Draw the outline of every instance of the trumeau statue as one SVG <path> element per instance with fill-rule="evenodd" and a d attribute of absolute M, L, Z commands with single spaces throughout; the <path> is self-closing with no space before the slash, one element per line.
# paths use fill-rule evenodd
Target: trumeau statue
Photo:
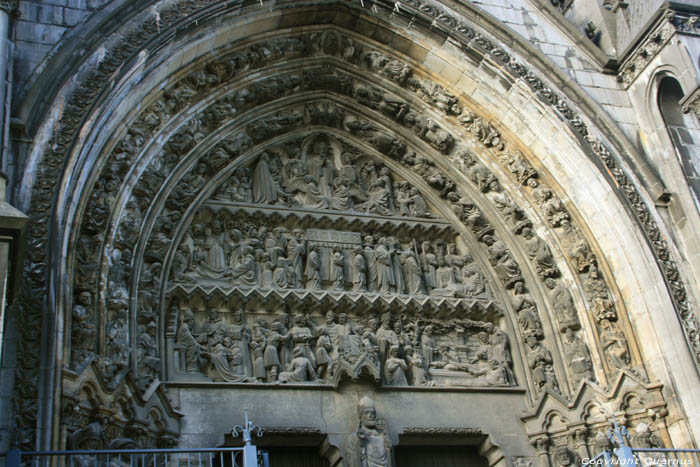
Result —
<path fill-rule="evenodd" d="M 382 420 L 377 419 L 376 411 L 374 403 L 369 397 L 365 396 L 358 403 L 358 415 L 359 421 L 357 430 L 348 436 L 345 445 L 345 465 L 349 467 L 392 467 L 391 443 L 388 437 L 385 424 Z"/>

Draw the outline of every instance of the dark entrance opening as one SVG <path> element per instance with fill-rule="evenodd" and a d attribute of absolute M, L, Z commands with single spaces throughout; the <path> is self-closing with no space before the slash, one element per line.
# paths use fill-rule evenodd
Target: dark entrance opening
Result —
<path fill-rule="evenodd" d="M 488 467 L 487 461 L 477 453 L 476 448 L 471 446 L 396 446 L 394 452 L 396 463 L 396 467 Z"/>
<path fill-rule="evenodd" d="M 318 447 L 266 447 L 261 449 L 268 452 L 269 456 L 269 463 L 270 467 L 330 467 L 330 462 L 326 459 L 321 457 L 318 452 Z"/>

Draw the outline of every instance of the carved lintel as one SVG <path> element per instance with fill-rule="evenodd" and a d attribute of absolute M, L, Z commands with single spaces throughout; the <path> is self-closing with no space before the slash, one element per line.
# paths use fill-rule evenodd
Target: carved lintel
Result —
<path fill-rule="evenodd" d="M 406 427 L 400 434 L 401 437 L 410 436 L 449 436 L 472 437 L 476 437 L 480 438 L 486 435 L 480 428 L 462 427 L 448 428 L 450 427 Z"/>

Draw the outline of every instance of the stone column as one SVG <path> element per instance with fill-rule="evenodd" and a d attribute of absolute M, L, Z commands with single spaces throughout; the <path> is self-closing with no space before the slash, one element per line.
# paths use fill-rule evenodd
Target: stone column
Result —
<path fill-rule="evenodd" d="M 581 424 L 581 425 L 572 426 L 569 430 L 569 436 L 572 441 L 573 448 L 579 457 L 583 458 L 589 458 L 590 456 L 588 451 L 588 447 L 586 443 L 588 435 L 589 430 L 585 425 Z"/>
<path fill-rule="evenodd" d="M 7 87 L 8 78 L 8 70 L 7 65 L 11 59 L 10 54 L 9 40 L 11 17 L 17 14 L 17 9 L 18 5 L 16 0 L 0 0 L 0 154 L 2 157 L 0 166 L 0 170 L 4 170 L 9 147 L 8 137 L 9 135 L 9 115 L 10 101 L 9 97 L 12 91 Z"/>
<path fill-rule="evenodd" d="M 551 467 L 548 454 L 548 449 L 550 442 L 550 438 L 546 435 L 543 436 L 532 440 L 531 439 L 531 443 L 535 448 L 540 459 L 540 467 Z"/>

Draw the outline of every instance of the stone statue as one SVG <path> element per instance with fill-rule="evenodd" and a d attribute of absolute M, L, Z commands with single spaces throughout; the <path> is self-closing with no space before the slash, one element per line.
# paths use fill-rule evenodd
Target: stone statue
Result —
<path fill-rule="evenodd" d="M 374 238 L 371 234 L 364 237 L 364 251 L 367 268 L 367 275 L 366 280 L 368 292 L 377 292 L 377 262 L 374 244 Z"/>
<path fill-rule="evenodd" d="M 425 295 L 426 291 L 421 267 L 413 251 L 411 250 L 407 250 L 401 253 L 401 258 L 404 264 L 406 273 L 406 281 L 405 279 L 408 294 L 413 295 Z"/>
<path fill-rule="evenodd" d="M 241 365 L 244 370 L 244 375 L 249 377 L 253 375 L 252 366 L 252 361 L 250 352 L 251 332 L 243 320 L 243 310 L 235 310 L 232 315 L 232 324 L 228 327 L 227 336 L 231 339 L 232 347 L 238 348 L 238 353 L 240 352 L 242 363 Z"/>
<path fill-rule="evenodd" d="M 316 364 L 314 352 L 311 350 L 314 343 L 313 331 L 308 326 L 306 317 L 302 314 L 297 314 L 294 318 L 294 326 L 291 328 L 290 333 L 294 346 L 294 350 L 301 349 L 302 355 L 304 357 L 311 363 L 312 368 L 316 368 Z"/>
<path fill-rule="evenodd" d="M 393 466 L 391 454 L 391 443 L 388 437 L 383 421 L 377 420 L 374 402 L 369 398 L 365 396 L 360 401 L 358 405 L 358 415 L 359 421 L 357 430 L 348 437 L 345 444 L 345 465 L 349 467 L 389 467 Z"/>
<path fill-rule="evenodd" d="M 545 348 L 533 335 L 526 337 L 528 348 L 528 362 L 531 369 L 535 386 L 539 390 L 545 387 L 549 387 L 554 390 L 558 391 L 558 384 L 554 373 L 552 356 L 550 351 Z"/>
<path fill-rule="evenodd" d="M 489 358 L 501 363 L 504 368 L 506 379 L 506 383 L 511 384 L 515 383 L 515 377 L 512 370 L 512 357 L 510 351 L 509 339 L 505 332 L 491 323 L 486 323 L 486 330 L 490 333 L 489 340 L 490 345 L 491 345 Z"/>
<path fill-rule="evenodd" d="M 306 254 L 306 240 L 303 239 L 304 231 L 300 229 L 293 229 L 293 235 L 287 243 L 287 256 L 295 274 L 294 283 L 295 288 L 303 288 L 304 272 L 304 261 Z"/>
<path fill-rule="evenodd" d="M 433 337 L 433 328 L 431 325 L 427 325 L 423 330 L 420 340 L 421 350 L 425 367 L 427 369 L 430 365 L 436 358 L 438 351 L 436 343 Z"/>
<path fill-rule="evenodd" d="M 609 296 L 608 289 L 604 281 L 600 276 L 598 268 L 594 265 L 590 265 L 590 272 L 584 283 L 585 289 L 592 306 L 591 308 L 596 321 L 600 321 L 604 319 L 613 320 L 617 318 L 613 303 Z"/>
<path fill-rule="evenodd" d="M 298 382 L 308 382 L 317 380 L 317 375 L 311 362 L 306 356 L 305 358 L 303 349 L 299 347 L 295 347 L 293 354 L 293 359 L 290 364 L 287 365 L 286 370 L 280 373 L 279 378 L 279 383 Z"/>
<path fill-rule="evenodd" d="M 315 245 L 310 245 L 307 260 L 305 272 L 306 284 L 306 289 L 321 289 L 321 261 L 318 249 Z"/>
<path fill-rule="evenodd" d="M 270 331 L 268 332 L 266 345 L 263 356 L 266 372 L 267 382 L 275 382 L 278 378 L 279 371 L 282 366 L 281 360 L 279 354 L 279 347 L 289 338 L 289 334 L 286 336 L 283 335 L 283 325 L 278 321 L 274 321 L 271 326 Z"/>
<path fill-rule="evenodd" d="M 82 291 L 78 297 L 78 302 L 73 308 L 71 328 L 71 357 L 73 366 L 81 365 L 87 358 L 94 354 L 96 342 L 96 329 L 92 322 L 90 309 L 92 305 L 92 297 L 91 293 L 87 291 Z"/>
<path fill-rule="evenodd" d="M 556 316 L 559 323 L 560 330 L 564 331 L 565 329 L 570 328 L 575 330 L 580 328 L 580 324 L 572 298 L 570 294 L 561 281 L 550 278 L 545 280 L 545 284 L 551 291 L 551 296 Z"/>
<path fill-rule="evenodd" d="M 415 352 L 412 347 L 408 346 L 404 350 L 406 357 L 406 361 L 409 367 L 408 371 L 412 385 L 417 386 L 421 386 L 428 385 L 429 381 L 429 376 L 426 370 L 426 366 L 421 354 L 422 353 Z"/>
<path fill-rule="evenodd" d="M 359 292 L 363 292 L 367 291 L 367 285 L 366 278 L 367 268 L 366 261 L 363 255 L 362 249 L 360 246 L 356 246 L 353 251 L 353 291 Z"/>
<path fill-rule="evenodd" d="M 414 217 L 432 217 L 428 210 L 427 204 L 423 197 L 420 193 L 418 189 L 414 187 L 410 189 L 409 194 L 408 202 L 409 208 L 409 214 Z"/>
<path fill-rule="evenodd" d="M 338 246 L 333 249 L 332 260 L 332 280 L 333 284 L 332 286 L 334 290 L 344 290 L 344 282 L 345 276 L 344 272 L 345 264 L 345 258 L 343 252 Z"/>
<path fill-rule="evenodd" d="M 537 272 L 541 279 L 548 277 L 552 277 L 558 275 L 558 270 L 554 259 L 549 247 L 539 236 L 535 235 L 529 227 L 522 228 L 522 235 L 525 239 L 525 244 L 528 255 L 535 265 Z"/>
<path fill-rule="evenodd" d="M 407 386 L 408 384 L 406 376 L 406 372 L 408 371 L 408 367 L 405 361 L 399 357 L 399 346 L 395 345 L 389 349 L 389 355 L 384 364 L 384 378 L 385 384 L 393 386 Z"/>
<path fill-rule="evenodd" d="M 472 261 L 470 257 L 466 257 L 464 263 L 465 263 L 461 270 L 462 281 L 464 290 L 466 296 L 470 297 L 482 294 L 487 291 L 486 287 L 487 281 L 484 276 L 479 265 Z"/>
<path fill-rule="evenodd" d="M 382 237 L 379 241 L 375 251 L 376 259 L 377 281 L 377 288 L 379 293 L 388 293 L 395 290 L 395 280 L 392 260 L 389 251 L 386 238 Z"/>
<path fill-rule="evenodd" d="M 181 324 L 178 330 L 176 342 L 182 348 L 184 355 L 184 360 L 185 368 L 181 368 L 188 372 L 200 372 L 203 365 L 202 353 L 205 349 L 202 345 L 206 340 L 206 335 L 199 336 L 195 336 L 194 332 L 195 320 L 194 315 L 191 310 L 186 310 L 183 315 Z"/>
<path fill-rule="evenodd" d="M 601 345 L 606 355 L 608 363 L 612 368 L 622 369 L 628 367 L 630 362 L 630 358 L 628 346 L 626 339 L 616 324 L 604 318 L 600 323 L 602 331 L 600 336 Z"/>
<path fill-rule="evenodd" d="M 387 313 L 386 315 L 382 317 L 380 328 L 376 332 L 377 343 L 379 348 L 379 355 L 381 363 L 385 362 L 388 357 L 391 346 L 395 345 L 399 345 L 399 338 L 396 332 L 390 328 L 390 318 Z"/>
<path fill-rule="evenodd" d="M 317 340 L 316 344 L 315 353 L 317 369 L 317 374 L 319 379 L 327 380 L 333 373 L 334 365 L 334 361 L 330 354 L 333 352 L 333 346 L 326 330 L 323 329 Z"/>
<path fill-rule="evenodd" d="M 577 387 L 581 380 L 585 379 L 594 380 L 593 367 L 589 351 L 586 345 L 579 337 L 575 335 L 573 329 L 569 327 L 566 329 L 564 341 L 565 349 L 565 356 L 572 374 L 574 385 Z"/>
<path fill-rule="evenodd" d="M 240 261 L 232 265 L 231 272 L 231 276 L 233 284 L 248 286 L 253 286 L 257 285 L 257 264 L 253 252 L 253 248 L 249 246 L 245 246 L 242 250 L 242 255 Z"/>
<path fill-rule="evenodd" d="M 437 277 L 436 273 L 437 263 L 437 257 L 432 251 L 432 245 L 428 242 L 424 242 L 421 244 L 422 252 L 422 268 L 424 275 L 425 284 L 428 291 L 437 288 Z"/>
<path fill-rule="evenodd" d="M 154 321 L 151 321 L 145 326 L 139 324 L 137 348 L 137 360 L 140 370 L 150 375 L 149 380 L 153 379 L 154 375 L 158 373 L 160 360 L 157 355 L 156 335 L 157 325 Z"/>
<path fill-rule="evenodd" d="M 401 250 L 401 244 L 393 237 L 388 237 L 386 243 L 389 253 L 389 257 L 391 261 L 393 274 L 395 285 L 394 289 L 395 293 L 401 294 L 405 293 L 405 284 L 403 270 L 401 264 L 399 251 Z"/>
<path fill-rule="evenodd" d="M 268 204 L 272 204 L 276 202 L 280 194 L 281 188 L 278 187 L 276 182 L 272 175 L 270 167 L 270 156 L 267 152 L 263 152 L 259 158 L 254 171 L 252 183 L 253 195 L 253 199 L 255 203 Z"/>

